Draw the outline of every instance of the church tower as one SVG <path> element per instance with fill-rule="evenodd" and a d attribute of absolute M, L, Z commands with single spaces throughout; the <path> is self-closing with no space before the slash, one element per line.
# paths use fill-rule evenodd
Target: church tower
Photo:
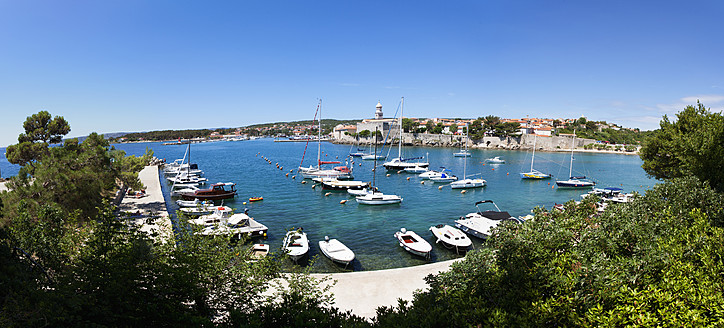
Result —
<path fill-rule="evenodd" d="M 383 117 L 382 106 L 380 102 L 378 100 L 378 104 L 376 106 L 375 119 L 382 119 Z"/>

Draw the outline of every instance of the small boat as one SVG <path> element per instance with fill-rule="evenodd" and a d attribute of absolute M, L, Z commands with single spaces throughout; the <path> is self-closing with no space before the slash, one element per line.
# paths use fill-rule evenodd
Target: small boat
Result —
<path fill-rule="evenodd" d="M 263 199 L 263 197 L 250 197 L 249 200 L 249 202 L 253 202 L 262 201 Z"/>
<path fill-rule="evenodd" d="M 361 159 L 366 160 L 382 160 L 386 159 L 386 156 L 384 155 L 366 154 L 361 156 Z"/>
<path fill-rule="evenodd" d="M 208 200 L 216 200 L 234 198 L 236 195 L 235 183 L 228 182 L 226 183 L 220 183 L 212 184 L 211 188 L 207 189 L 202 189 L 191 192 L 182 193 L 181 195 L 184 200 L 191 200 L 195 199 Z"/>
<path fill-rule="evenodd" d="M 213 202 L 209 201 L 204 201 L 197 199 L 193 199 L 195 200 L 176 200 L 176 204 L 180 206 L 181 207 L 191 207 L 210 206 L 214 206 Z"/>
<path fill-rule="evenodd" d="M 491 230 L 503 221 L 511 221 L 517 223 L 522 223 L 524 220 L 513 218 L 508 212 L 500 211 L 496 204 L 491 200 L 485 200 L 474 203 L 477 209 L 478 207 L 478 212 L 470 213 L 455 221 L 456 223 L 456 227 L 464 232 L 481 239 L 485 239 L 491 234 Z M 490 203 L 494 205 L 497 211 L 481 211 L 478 206 L 479 204 Z"/>
<path fill-rule="evenodd" d="M 319 242 L 319 247 L 323 253 L 327 257 L 334 262 L 342 264 L 346 266 L 355 259 L 355 253 L 342 243 L 336 239 L 331 239 L 327 236 L 325 236 L 325 240 Z"/>
<path fill-rule="evenodd" d="M 248 215 L 247 212 L 243 213 L 233 213 L 232 209 L 226 206 L 218 206 L 212 214 L 200 216 L 199 218 L 189 221 L 190 223 L 205 226 L 198 234 L 210 236 L 215 235 L 232 235 L 240 240 L 245 235 L 252 237 L 266 236 L 268 228 L 264 225 L 258 222 Z"/>
<path fill-rule="evenodd" d="M 533 167 L 535 156 L 536 144 L 537 140 L 537 136 L 535 136 L 534 139 L 533 151 L 531 163 L 531 167 L 529 172 L 523 172 L 519 173 L 522 180 L 523 179 L 533 179 L 538 180 L 543 179 L 547 179 L 552 177 L 552 175 L 550 174 L 543 173 L 539 171 L 534 169 Z"/>
<path fill-rule="evenodd" d="M 429 229 L 433 235 L 437 238 L 437 242 L 443 244 L 446 248 L 450 249 L 455 248 L 456 252 L 465 251 L 472 246 L 472 242 L 463 232 L 458 229 L 448 225 L 444 224 L 440 224 L 430 227 Z"/>
<path fill-rule="evenodd" d="M 403 130 L 402 123 L 402 116 L 404 105 L 404 97 L 401 99 L 400 108 L 399 129 L 398 156 L 387 162 L 383 163 L 383 165 L 387 170 L 400 171 L 410 167 L 421 167 L 425 168 L 429 166 L 429 162 L 409 162 L 412 160 L 418 159 L 422 159 L 422 157 L 412 158 L 403 158 L 402 153 L 402 134 Z"/>
<path fill-rule="evenodd" d="M 194 207 L 186 207 L 180 208 L 180 211 L 187 214 L 192 215 L 200 215 L 211 214 L 216 208 L 216 207 L 212 202 L 211 204 L 207 204 L 201 205 Z"/>
<path fill-rule="evenodd" d="M 456 157 L 470 157 L 471 155 L 471 153 L 469 151 L 465 150 L 460 150 L 462 151 L 453 153 L 453 156 Z"/>
<path fill-rule="evenodd" d="M 442 176 L 442 171 L 429 170 L 429 171 L 422 173 L 418 176 L 422 179 L 429 179 L 434 178 L 432 177 L 438 178 Z M 442 167 L 440 167 L 444 170 L 446 168 Z"/>
<path fill-rule="evenodd" d="M 359 196 L 354 197 L 359 204 L 370 205 L 380 205 L 399 204 L 403 200 L 399 195 L 394 195 L 384 194 L 380 192 L 374 192 Z"/>
<path fill-rule="evenodd" d="M 577 189 L 590 188 L 595 187 L 596 183 L 588 179 L 584 176 L 572 176 L 572 166 L 574 158 L 573 153 L 575 146 L 575 129 L 574 134 L 572 141 L 570 161 L 569 170 L 569 180 L 557 180 L 556 185 L 560 188 L 573 188 Z"/>
<path fill-rule="evenodd" d="M 416 173 L 416 174 L 428 172 L 429 170 L 427 167 L 415 166 L 411 167 L 408 167 L 403 170 L 404 172 L 409 173 Z"/>
<path fill-rule="evenodd" d="M 357 203 L 367 205 L 382 205 L 397 204 L 401 203 L 402 199 L 400 196 L 394 195 L 386 195 L 378 191 L 375 185 L 376 175 L 377 162 L 375 159 L 373 167 L 373 179 L 371 192 L 361 195 L 355 197 Z M 375 152 L 377 151 L 375 143 Z M 376 128 L 375 134 L 376 136 L 377 130 Z"/>
<path fill-rule="evenodd" d="M 307 238 L 307 234 L 300 229 L 298 230 L 292 230 L 287 232 L 283 242 L 283 247 L 292 260 L 296 262 L 301 258 L 308 253 L 309 249 L 309 242 Z"/>
<path fill-rule="evenodd" d="M 268 244 L 253 244 L 251 248 L 250 249 L 250 259 L 255 262 L 267 256 L 270 250 L 270 245 Z"/>
<path fill-rule="evenodd" d="M 323 189 L 338 190 L 360 190 L 368 187 L 370 183 L 359 181 L 342 181 L 335 178 L 324 178 L 319 180 L 322 185 Z"/>
<path fill-rule="evenodd" d="M 432 246 L 426 241 L 418 235 L 413 231 L 408 231 L 404 228 L 400 228 L 402 229 L 394 234 L 394 235 L 398 240 L 401 247 L 407 251 L 415 255 L 421 256 L 429 260 L 432 250 Z"/>
<path fill-rule="evenodd" d="M 198 184 L 196 185 L 207 183 L 205 182 L 209 179 L 205 178 L 196 176 L 182 175 L 178 175 L 180 176 L 176 176 L 167 178 L 168 181 L 175 184 Z"/>
<path fill-rule="evenodd" d="M 357 190 L 353 189 L 349 189 L 348 188 L 347 193 L 354 196 L 360 196 L 369 194 L 373 193 L 373 191 L 367 188 L 365 188 Z"/>
<path fill-rule="evenodd" d="M 504 164 L 505 162 L 505 160 L 500 158 L 501 157 L 497 156 L 495 157 L 486 159 L 485 161 L 488 163 L 493 164 Z"/>
<path fill-rule="evenodd" d="M 433 177 L 429 178 L 431 181 L 439 183 L 444 183 L 456 181 L 459 179 L 455 176 L 444 172 L 446 171 L 451 172 L 448 170 L 444 170 L 440 175 L 439 177 Z"/>
<path fill-rule="evenodd" d="M 450 183 L 451 188 L 454 189 L 463 189 L 476 188 L 485 187 L 487 182 L 486 180 L 482 179 L 474 179 L 466 178 L 466 179 L 455 181 Z"/>

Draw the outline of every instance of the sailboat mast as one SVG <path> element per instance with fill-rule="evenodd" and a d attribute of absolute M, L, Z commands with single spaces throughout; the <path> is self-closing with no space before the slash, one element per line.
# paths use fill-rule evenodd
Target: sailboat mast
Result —
<path fill-rule="evenodd" d="M 373 174 L 372 191 L 374 195 L 375 190 L 376 180 L 376 171 L 377 165 L 376 167 L 377 159 L 377 133 L 378 129 L 376 126 L 375 130 L 374 139 L 374 145 L 375 143 L 374 149 L 374 153 Z"/>
<path fill-rule="evenodd" d="M 466 166 L 468 154 L 467 152 L 468 136 L 468 126 L 466 123 L 466 137 L 465 146 L 464 165 L 464 170 L 463 179 L 466 179 Z"/>
<path fill-rule="evenodd" d="M 401 161 L 402 159 L 401 154 L 402 134 L 402 122 L 403 114 L 404 100 L 404 96 L 403 98 L 402 96 L 401 101 L 399 124 L 399 130 L 398 151 L 398 157 Z"/>
<path fill-rule="evenodd" d="M 574 128 L 574 133 L 572 141 L 571 152 L 570 164 L 569 169 L 569 178 L 572 177 L 572 166 L 573 156 L 573 152 L 575 145 L 575 139 L 576 135 L 575 130 Z"/>
<path fill-rule="evenodd" d="M 534 144 L 532 157 L 531 166 L 530 172 L 533 172 L 533 167 L 534 163 L 535 153 L 536 149 L 537 135 L 534 134 Z"/>
<path fill-rule="evenodd" d="M 319 116 L 318 135 L 318 154 L 317 169 L 320 169 L 321 153 L 321 116 L 322 108 L 321 103 L 322 105 L 322 101 L 320 98 L 319 105 Z"/>

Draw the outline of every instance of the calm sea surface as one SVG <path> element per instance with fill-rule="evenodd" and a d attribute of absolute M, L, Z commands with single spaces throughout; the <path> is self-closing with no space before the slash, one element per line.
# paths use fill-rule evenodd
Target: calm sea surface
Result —
<path fill-rule="evenodd" d="M 241 211 L 247 207 L 252 217 L 269 227 L 267 242 L 275 249 L 280 248 L 286 230 L 295 227 L 303 227 L 311 242 L 310 256 L 319 256 L 312 270 L 320 272 L 335 272 L 344 270 L 324 257 L 318 247 L 318 242 L 326 236 L 339 239 L 357 254 L 353 270 L 373 270 L 418 265 L 427 262 L 404 251 L 392 235 L 402 227 L 416 232 L 433 245 L 432 261 L 442 261 L 458 257 L 454 253 L 436 244 L 428 228 L 432 225 L 443 223 L 454 225 L 454 219 L 476 210 L 474 203 L 480 200 L 491 199 L 503 210 L 514 216 L 528 215 L 535 206 L 549 207 L 573 199 L 579 200 L 584 191 L 551 188 L 556 178 L 567 178 L 570 153 L 537 152 L 535 168 L 543 172 L 555 174 L 551 180 L 531 181 L 520 179 L 518 173 L 530 169 L 531 153 L 523 151 L 471 150 L 472 157 L 467 158 L 467 174 L 487 180 L 488 187 L 468 190 L 464 195 L 444 184 L 437 184 L 427 181 L 423 185 L 417 175 L 385 171 L 381 165 L 376 177 L 377 186 L 385 193 L 393 193 L 403 197 L 403 204 L 380 206 L 359 205 L 345 192 L 330 192 L 320 188 L 312 189 L 311 180 L 302 185 L 300 175 L 293 179 L 305 149 L 305 142 L 274 142 L 271 138 L 248 141 L 203 143 L 191 145 L 191 161 L 198 164 L 210 182 L 237 182 L 238 196 L 233 200 L 227 200 L 224 204 Z M 646 177 L 639 157 L 628 155 L 575 153 L 574 174 L 586 175 L 594 179 L 599 187 L 622 187 L 626 192 L 636 191 L 643 192 L 656 182 Z M 403 147 L 403 157 L 428 156 L 431 168 L 446 167 L 462 179 L 464 158 L 453 157 L 454 148 Z M 130 155 L 142 155 L 147 147 L 153 149 L 155 156 L 168 161 L 183 157 L 187 145 L 163 146 L 159 143 L 140 143 L 136 144 L 115 144 L 116 148 L 124 150 Z M 323 160 L 344 160 L 351 146 L 322 143 Z M 372 161 L 364 161 L 357 158 L 354 165 L 354 180 L 372 181 Z M 303 165 L 308 166 L 316 162 L 318 144 L 310 142 Z M 3 178 L 17 174 L 17 167 L 8 164 L 3 155 L 0 159 L 0 168 Z M 168 194 L 169 185 L 163 180 L 162 185 L 170 213 L 178 208 Z M 484 159 L 500 155 L 507 164 L 495 165 L 485 164 Z M 264 201 L 244 204 L 251 196 L 264 196 Z M 397 148 L 393 148 L 389 156 L 397 156 Z M 480 247 L 481 241 L 473 238 L 475 246 Z M 263 160 L 262 155 L 270 159 L 272 165 Z M 277 162 L 284 170 L 276 169 Z M 344 199 L 349 201 L 345 204 L 339 204 Z"/>

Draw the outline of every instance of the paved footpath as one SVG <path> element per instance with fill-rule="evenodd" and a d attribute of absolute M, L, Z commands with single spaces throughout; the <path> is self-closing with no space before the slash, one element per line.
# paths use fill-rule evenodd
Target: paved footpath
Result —
<path fill-rule="evenodd" d="M 424 279 L 427 275 L 447 271 L 452 263 L 461 259 L 447 261 L 409 267 L 375 271 L 366 271 L 330 274 L 312 274 L 318 278 L 329 276 L 338 282 L 330 289 L 335 297 L 335 306 L 344 311 L 350 310 L 355 314 L 367 318 L 373 318 L 376 314 L 376 308 L 382 306 L 396 306 L 399 299 L 412 300 L 414 290 L 423 289 L 428 287 Z"/>
<path fill-rule="evenodd" d="M 159 170 L 157 166 L 147 166 L 139 172 L 139 178 L 142 184 L 145 186 L 146 196 L 138 198 L 131 196 L 125 196 L 119 206 L 120 211 L 130 214 L 129 220 L 133 223 L 141 226 L 140 230 L 149 233 L 157 232 L 161 236 L 173 237 L 172 225 L 167 210 L 160 183 L 159 174 Z"/>

